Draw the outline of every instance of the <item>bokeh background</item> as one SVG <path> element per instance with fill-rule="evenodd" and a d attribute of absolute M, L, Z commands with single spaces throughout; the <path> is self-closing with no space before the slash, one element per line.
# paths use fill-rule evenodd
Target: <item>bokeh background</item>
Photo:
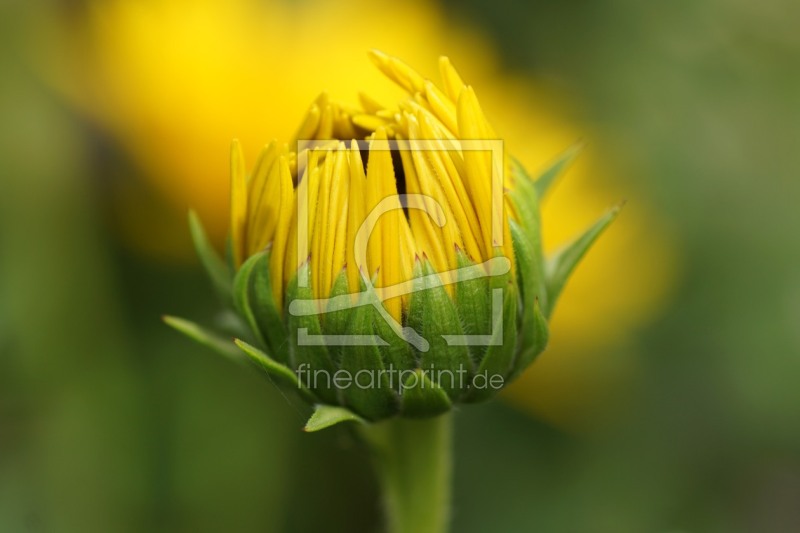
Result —
<path fill-rule="evenodd" d="M 307 105 L 323 89 L 351 101 L 360 88 L 389 102 L 393 89 L 375 73 L 364 52 L 374 46 L 405 58 L 427 76 L 435 75 L 436 56 L 447 53 L 474 87 L 509 148 L 534 170 L 581 138 L 588 146 L 545 205 L 546 244 L 555 247 L 622 198 L 629 200 L 622 216 L 584 263 L 555 313 L 553 346 L 501 400 L 457 412 L 454 531 L 631 532 L 800 532 L 800 179 L 800 6 L 787 0 L 642 2 L 615 0 L 553 2 L 246 0 L 4 1 L 0 11 L 0 532 L 216 531 L 380 531 L 380 508 L 363 449 L 340 430 L 304 435 L 302 414 L 257 376 L 189 343 L 159 322 L 164 313 L 209 320 L 217 306 L 189 246 L 185 210 L 195 206 L 219 243 L 224 238 L 227 207 L 227 149 L 231 137 L 241 138 L 250 158 L 272 137 L 289 141 Z"/>

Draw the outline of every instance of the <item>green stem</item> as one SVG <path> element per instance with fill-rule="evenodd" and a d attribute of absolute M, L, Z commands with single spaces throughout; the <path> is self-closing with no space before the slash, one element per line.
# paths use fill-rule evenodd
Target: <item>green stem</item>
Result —
<path fill-rule="evenodd" d="M 363 433 L 372 449 L 376 471 L 382 488 L 389 533 L 446 533 L 449 522 L 452 461 L 452 415 L 448 413 L 439 417 L 419 420 L 398 418 L 363 427 Z"/>

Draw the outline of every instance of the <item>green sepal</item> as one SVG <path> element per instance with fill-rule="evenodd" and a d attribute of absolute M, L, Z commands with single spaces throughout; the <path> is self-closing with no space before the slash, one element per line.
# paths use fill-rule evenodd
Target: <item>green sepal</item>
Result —
<path fill-rule="evenodd" d="M 373 310 L 372 314 L 374 333 L 387 342 L 387 345 L 381 347 L 380 351 L 385 366 L 394 371 L 400 372 L 414 369 L 417 364 L 417 360 L 410 344 L 403 338 L 396 333 L 379 312 Z M 399 379 L 392 382 L 393 388 L 399 392 Z"/>
<path fill-rule="evenodd" d="M 621 210 L 622 205 L 618 205 L 607 212 L 596 222 L 581 235 L 572 242 L 553 254 L 545 264 L 545 276 L 548 299 L 544 314 L 548 317 L 552 314 L 555 304 L 572 272 L 594 242 L 613 221 Z"/>
<path fill-rule="evenodd" d="M 546 289 L 544 277 L 544 256 L 542 242 L 538 195 L 532 182 L 528 179 L 518 179 L 513 190 L 509 191 L 508 195 L 515 208 L 519 218 L 519 224 L 509 217 L 509 221 L 512 226 L 512 240 L 515 247 L 515 254 L 518 258 L 517 263 L 524 262 L 528 265 L 525 267 L 526 279 L 529 293 L 533 293 L 541 300 L 543 307 L 547 305 Z M 517 249 L 517 241 L 524 241 L 522 248 L 518 253 Z M 519 238 L 524 235 L 524 239 Z"/>
<path fill-rule="evenodd" d="M 366 424 L 366 421 L 348 409 L 343 407 L 320 404 L 316 406 L 315 410 L 307 422 L 304 428 L 304 432 L 316 432 L 344 422 L 355 422 L 361 424 Z"/>
<path fill-rule="evenodd" d="M 169 326 L 197 342 L 230 359 L 238 363 L 243 363 L 246 359 L 242 353 L 230 339 L 227 339 L 191 321 L 178 317 L 166 315 L 161 318 Z"/>
<path fill-rule="evenodd" d="M 399 408 L 399 402 L 383 363 L 381 352 L 385 347 L 372 344 L 358 344 L 343 347 L 341 354 L 340 368 L 351 381 L 342 391 L 345 403 L 348 407 L 368 420 L 379 420 L 396 414 Z M 374 334 L 373 321 L 373 314 L 377 314 L 372 305 L 360 305 L 354 309 L 347 333 L 353 335 L 370 336 Z M 361 299 L 377 298 L 371 287 L 362 293 Z"/>
<path fill-rule="evenodd" d="M 560 155 L 543 171 L 539 175 L 534 182 L 539 198 L 543 198 L 551 189 L 553 185 L 557 180 L 576 158 L 582 150 L 584 146 L 584 142 L 578 142 L 566 150 Z"/>
<path fill-rule="evenodd" d="M 476 265 L 463 250 L 456 249 L 457 269 L 457 282 L 454 289 L 456 306 L 458 314 L 465 335 L 489 335 L 491 330 L 491 305 L 489 279 L 485 277 L 479 277 L 465 280 L 463 275 L 464 269 L 477 267 Z M 469 345 L 468 349 L 474 363 L 479 364 L 486 352 L 486 346 L 478 345 Z"/>
<path fill-rule="evenodd" d="M 464 345 L 448 345 L 444 336 L 463 335 L 463 329 L 454 303 L 446 291 L 427 258 L 417 259 L 413 268 L 413 291 L 410 299 L 408 323 L 419 335 L 429 343 L 428 351 L 413 349 L 419 353 L 420 367 L 427 372 L 433 371 L 432 381 L 445 390 L 451 400 L 457 400 L 466 392 L 473 366 L 468 347 Z"/>
<path fill-rule="evenodd" d="M 450 410 L 452 406 L 450 399 L 443 389 L 434 384 L 422 369 L 416 369 L 413 373 L 408 375 L 402 385 L 401 407 L 403 415 L 409 417 L 430 417 L 439 415 Z"/>
<path fill-rule="evenodd" d="M 508 374 L 510 373 L 517 346 L 517 317 L 518 301 L 517 290 L 510 273 L 492 277 L 490 285 L 492 292 L 492 303 L 488 306 L 492 308 L 500 302 L 494 302 L 494 290 L 502 291 L 502 312 L 492 318 L 492 344 L 487 348 L 486 353 L 478 369 L 472 379 L 470 391 L 466 401 L 483 401 L 495 395 L 502 387 Z M 499 381 L 496 376 L 500 376 L 499 388 L 493 386 Z"/>
<path fill-rule="evenodd" d="M 296 375 L 291 369 L 276 361 L 264 352 L 253 346 L 239 339 L 234 339 L 235 345 L 239 347 L 258 368 L 266 373 L 268 377 L 275 380 L 273 383 L 286 389 L 294 391 L 310 403 L 314 403 L 317 399 L 310 390 L 301 384 Z"/>
<path fill-rule="evenodd" d="M 406 371 L 416 368 L 418 361 L 411 345 L 405 337 L 406 332 L 401 324 L 398 324 L 400 331 L 396 331 L 389 322 L 391 316 L 384 306 L 382 314 L 375 307 L 371 306 L 372 311 L 371 315 L 374 334 L 381 338 L 386 344 L 381 346 L 380 351 L 385 366 L 392 371 Z M 393 389 L 398 393 L 400 388 L 400 379 L 390 381 Z M 372 288 L 368 294 L 371 298 L 377 298 L 376 292 Z M 368 289 L 362 279 L 361 286 L 362 293 Z M 373 288 L 376 279 L 372 279 Z"/>
<path fill-rule="evenodd" d="M 234 277 L 233 286 L 233 299 L 234 307 L 239 314 L 244 320 L 258 341 L 262 345 L 266 345 L 266 340 L 259 327 L 252 308 L 250 300 L 250 277 L 257 263 L 261 260 L 262 256 L 266 252 L 262 252 L 252 256 L 246 261 L 242 265 Z"/>
<path fill-rule="evenodd" d="M 344 335 L 348 333 L 348 326 L 352 321 L 355 311 L 351 305 L 351 298 L 348 294 L 348 282 L 346 271 L 342 270 L 335 280 L 331 291 L 330 298 L 325 313 L 321 318 L 321 323 L 324 334 L 329 335 Z M 341 361 L 342 346 L 328 346 L 329 354 L 336 365 Z"/>
<path fill-rule="evenodd" d="M 508 376 L 507 383 L 509 383 L 517 377 L 534 361 L 536 357 L 544 351 L 547 346 L 549 339 L 549 326 L 537 299 L 534 303 L 532 311 L 532 325 L 528 326 L 532 331 L 532 343 L 521 347 L 513 365 L 512 373 Z"/>
<path fill-rule="evenodd" d="M 232 278 L 231 271 L 225 262 L 218 254 L 208 239 L 207 234 L 196 212 L 190 209 L 188 219 L 191 236 L 196 253 L 208 275 L 216 292 L 224 304 L 230 305 L 231 301 Z"/>
<path fill-rule="evenodd" d="M 521 301 L 521 313 L 518 317 L 520 328 L 518 344 L 521 353 L 540 342 L 537 337 L 539 329 L 536 323 L 535 309 L 542 306 L 542 299 L 539 295 L 544 292 L 540 287 L 539 273 L 534 261 L 529 240 L 518 224 L 510 219 L 509 224 L 514 249 L 520 294 L 518 296 Z"/>
<path fill-rule="evenodd" d="M 322 331 L 318 314 L 295 314 L 290 311 L 290 307 L 295 300 L 298 304 L 304 301 L 314 300 L 313 291 L 310 284 L 311 279 L 309 263 L 307 260 L 300 268 L 288 284 L 286 302 L 286 317 L 290 365 L 297 370 L 300 381 L 311 389 L 326 403 L 339 404 L 339 397 L 332 381 L 336 368 L 325 345 L 321 343 Z M 303 328 L 309 337 L 308 342 L 300 343 Z M 298 285 L 298 281 L 300 277 L 309 281 L 304 288 Z"/>
<path fill-rule="evenodd" d="M 255 255 L 259 258 L 252 267 L 247 284 L 247 302 L 250 308 L 251 314 L 260 337 L 264 340 L 270 352 L 276 360 L 284 364 L 288 364 L 288 352 L 287 335 L 278 306 L 274 300 L 270 272 L 270 259 L 271 251 L 268 250 Z"/>

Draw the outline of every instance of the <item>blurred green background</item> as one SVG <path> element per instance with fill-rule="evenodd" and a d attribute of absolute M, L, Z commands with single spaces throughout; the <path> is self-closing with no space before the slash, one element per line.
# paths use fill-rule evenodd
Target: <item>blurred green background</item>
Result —
<path fill-rule="evenodd" d="M 587 409 L 593 422 L 576 427 L 553 416 L 537 417 L 519 401 L 466 407 L 457 413 L 454 531 L 635 532 L 800 532 L 800 179 L 800 5 L 786 1 L 717 0 L 656 2 L 624 0 L 424 3 L 457 31 L 466 27 L 494 48 L 504 73 L 535 77 L 570 101 L 571 118 L 620 173 L 601 177 L 635 204 L 642 197 L 674 244 L 680 272 L 657 312 L 619 343 L 599 349 L 597 356 L 635 361 L 636 377 L 621 401 Z M 80 2 L 28 2 L 8 0 L 0 5 L 0 460 L 0 531 L 379 531 L 380 511 L 363 449 L 343 431 L 302 434 L 303 413 L 254 375 L 188 343 L 161 324 L 159 315 L 210 316 L 217 305 L 196 263 L 143 250 L 120 230 L 120 211 L 131 210 L 148 221 L 154 241 L 174 236 L 174 247 L 186 246 L 182 211 L 168 206 L 143 176 L 148 164 L 50 79 L 47 57 L 56 56 L 53 20 L 79 34 L 86 7 Z M 81 61 L 65 69 L 83 77 Z M 415 37 L 416 28 L 386 30 Z M 389 12 L 376 26 L 397 23 Z M 332 41 L 350 30 L 331 28 Z"/>

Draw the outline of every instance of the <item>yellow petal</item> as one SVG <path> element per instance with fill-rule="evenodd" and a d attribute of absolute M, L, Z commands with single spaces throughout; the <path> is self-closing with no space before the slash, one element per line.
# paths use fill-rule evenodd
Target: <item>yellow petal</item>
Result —
<path fill-rule="evenodd" d="M 325 262 L 329 261 L 329 258 L 324 257 L 325 243 L 327 236 L 327 224 L 330 196 L 331 177 L 333 170 L 333 158 L 328 151 L 319 171 L 319 189 L 317 206 L 314 210 L 314 222 L 312 238 L 311 263 L 311 273 L 312 287 L 316 298 L 323 298 L 321 279 L 321 275 Z"/>
<path fill-rule="evenodd" d="M 455 103 L 458 99 L 461 91 L 465 84 L 464 83 L 456 70 L 450 62 L 449 58 L 443 56 L 439 58 L 439 64 L 440 74 L 443 83 L 444 93 Z"/>
<path fill-rule="evenodd" d="M 412 68 L 401 60 L 397 58 L 392 57 L 390 61 L 390 66 L 395 77 L 402 85 L 406 87 L 408 91 L 412 93 L 417 92 L 424 92 L 425 79 Z"/>
<path fill-rule="evenodd" d="M 419 101 L 409 100 L 400 104 L 400 107 L 406 112 L 418 117 L 425 116 L 429 123 L 434 136 L 431 138 L 438 139 L 456 140 L 456 135 L 448 127 L 444 125 L 436 115 L 429 109 L 426 100 L 424 107 Z"/>
<path fill-rule="evenodd" d="M 359 264 L 355 255 L 356 239 L 356 234 L 364 220 L 365 212 L 365 198 L 366 178 L 357 141 L 352 141 L 349 153 L 349 165 L 350 175 L 347 232 L 346 239 L 348 248 L 346 258 L 347 264 L 348 286 L 351 293 L 360 292 L 360 269 L 367 266 Z"/>
<path fill-rule="evenodd" d="M 328 297 L 336 277 L 344 265 L 346 244 L 344 240 L 346 229 L 346 218 L 349 179 L 348 158 L 348 153 L 344 144 L 340 143 L 339 148 L 329 156 L 333 158 L 330 189 L 330 195 L 325 230 L 323 256 L 320 260 L 321 269 L 320 276 L 321 291 L 322 297 Z"/>
<path fill-rule="evenodd" d="M 385 129 L 381 128 L 376 131 L 369 145 L 369 156 L 367 168 L 367 208 L 366 215 L 373 223 L 375 228 L 369 238 L 368 251 L 368 272 L 371 276 L 378 272 L 378 284 L 381 285 L 384 275 L 385 265 L 382 265 L 382 248 L 390 243 L 383 242 L 382 221 L 375 221 L 381 214 L 374 210 L 384 197 L 385 183 L 388 179 L 394 182 L 395 178 Z"/>
<path fill-rule="evenodd" d="M 312 239 L 319 189 L 318 150 L 306 154 L 308 158 L 305 164 L 305 169 L 296 189 L 295 198 L 292 208 L 292 219 L 288 235 L 286 256 L 284 262 L 284 273 L 283 282 L 286 287 L 302 264 L 308 260 L 312 247 Z M 302 214 L 305 218 L 303 226 L 300 226 L 301 215 L 300 206 L 303 206 Z M 300 241 L 302 237 L 302 247 Z"/>
<path fill-rule="evenodd" d="M 283 262 L 283 271 L 282 282 L 285 288 L 289 283 L 299 267 L 298 260 L 298 241 L 297 237 L 298 229 L 298 219 L 297 200 L 299 195 L 303 193 L 299 188 L 295 190 L 291 211 L 291 218 L 288 231 Z"/>
<path fill-rule="evenodd" d="M 449 205 L 467 254 L 474 260 L 478 261 L 487 256 L 481 247 L 482 239 L 480 227 L 473 205 L 467 194 L 459 173 L 444 143 L 439 140 L 431 140 L 431 145 L 436 148 L 427 153 L 429 163 L 437 178 L 442 191 Z M 427 138 L 433 138 L 427 120 L 420 116 L 419 120 L 423 136 Z"/>
<path fill-rule="evenodd" d="M 370 50 L 369 56 L 379 69 L 389 78 L 410 93 L 419 92 L 424 92 L 424 78 L 409 66 L 397 58 L 389 56 L 377 50 Z"/>
<path fill-rule="evenodd" d="M 430 105 L 432 110 L 438 119 L 453 133 L 458 132 L 455 106 L 452 100 L 443 93 L 431 81 L 425 81 L 425 95 Z"/>
<path fill-rule="evenodd" d="M 315 139 L 316 137 L 316 133 L 320 124 L 321 114 L 319 106 L 316 103 L 312 104 L 305 117 L 295 137 L 296 141 L 301 141 Z"/>
<path fill-rule="evenodd" d="M 382 243 L 381 260 L 382 265 L 380 287 L 390 286 L 404 281 L 404 270 L 402 266 L 401 251 L 398 241 L 401 236 L 401 219 L 405 222 L 405 217 L 399 200 L 396 180 L 390 151 L 381 149 L 380 158 L 381 172 L 384 174 L 381 181 L 382 188 L 381 195 L 384 201 L 388 201 L 388 210 L 382 215 L 382 219 L 379 223 Z M 401 298 L 397 297 L 384 301 L 384 305 L 389 313 L 399 322 L 402 317 L 402 303 Z"/>
<path fill-rule="evenodd" d="M 322 109 L 319 128 L 316 133 L 316 139 L 323 140 L 331 139 L 333 137 L 334 117 L 334 110 L 330 104 L 325 104 Z"/>
<path fill-rule="evenodd" d="M 371 114 L 360 114 L 352 117 L 352 120 L 354 124 L 363 129 L 369 131 L 374 131 L 381 127 L 386 126 L 391 120 Z"/>
<path fill-rule="evenodd" d="M 337 139 L 354 139 L 357 135 L 351 118 L 351 114 L 344 110 L 341 105 L 335 104 L 333 107 L 333 125 L 334 137 Z"/>
<path fill-rule="evenodd" d="M 411 232 L 415 243 L 416 253 L 427 256 L 435 265 L 447 265 L 446 255 L 441 243 L 441 236 L 438 224 L 434 224 L 433 215 L 438 211 L 429 199 L 425 198 L 422 203 L 425 207 L 424 211 L 413 207 L 408 210 Z M 409 194 L 425 195 L 416 172 L 413 157 L 414 150 L 409 141 L 398 137 L 398 143 L 400 147 L 400 152 L 406 177 L 406 187 Z"/>
<path fill-rule="evenodd" d="M 399 238 L 400 252 L 399 262 L 401 270 L 400 278 L 403 282 L 412 279 L 412 274 L 414 257 L 419 253 L 414 242 L 409 223 L 405 216 L 400 216 L 400 234 Z M 411 293 L 403 295 L 401 299 L 402 305 L 404 309 L 408 309 L 410 301 Z"/>
<path fill-rule="evenodd" d="M 419 187 L 424 195 L 440 207 L 444 215 L 444 224 L 438 228 L 436 249 L 444 253 L 436 253 L 430 258 L 435 269 L 440 272 L 456 267 L 455 247 L 464 248 L 463 242 L 458 231 L 457 222 L 450 205 L 428 160 L 429 152 L 422 150 L 412 150 L 411 154 Z M 432 213 L 433 208 L 429 203 L 428 213 Z"/>
<path fill-rule="evenodd" d="M 281 156 L 277 164 L 272 166 L 275 178 L 279 183 L 279 200 L 278 221 L 273 241 L 270 262 L 271 279 L 273 296 L 279 309 L 283 307 L 283 272 L 289 228 L 295 203 L 294 196 L 294 189 L 288 162 L 286 156 Z"/>
<path fill-rule="evenodd" d="M 270 179 L 272 167 L 277 160 L 280 152 L 277 142 L 273 142 L 263 150 L 254 168 L 248 189 L 247 256 L 263 249 L 272 241 L 274 232 L 278 219 L 278 213 L 279 181 Z"/>
<path fill-rule="evenodd" d="M 493 250 L 492 227 L 493 216 L 492 209 L 492 154 L 488 146 L 486 150 L 463 149 L 462 153 L 465 165 L 465 184 L 480 224 L 484 245 L 483 250 Z M 459 132 L 462 139 L 467 140 L 486 140 L 491 139 L 488 126 L 471 87 L 464 87 L 460 94 L 457 107 Z"/>
<path fill-rule="evenodd" d="M 362 107 L 367 114 L 373 114 L 385 108 L 385 107 L 372 97 L 364 92 L 360 92 L 358 96 Z"/>
<path fill-rule="evenodd" d="M 302 250 L 298 247 L 298 262 L 296 266 L 298 268 L 308 259 L 313 250 L 312 241 L 316 224 L 316 215 L 318 210 L 321 176 L 321 171 L 319 163 L 321 152 L 315 149 L 308 156 L 306 175 L 307 173 L 307 179 L 306 184 L 303 184 L 304 191 L 304 197 L 299 198 L 303 203 L 307 217 L 305 230 L 306 240 L 305 244 L 307 246 Z"/>

